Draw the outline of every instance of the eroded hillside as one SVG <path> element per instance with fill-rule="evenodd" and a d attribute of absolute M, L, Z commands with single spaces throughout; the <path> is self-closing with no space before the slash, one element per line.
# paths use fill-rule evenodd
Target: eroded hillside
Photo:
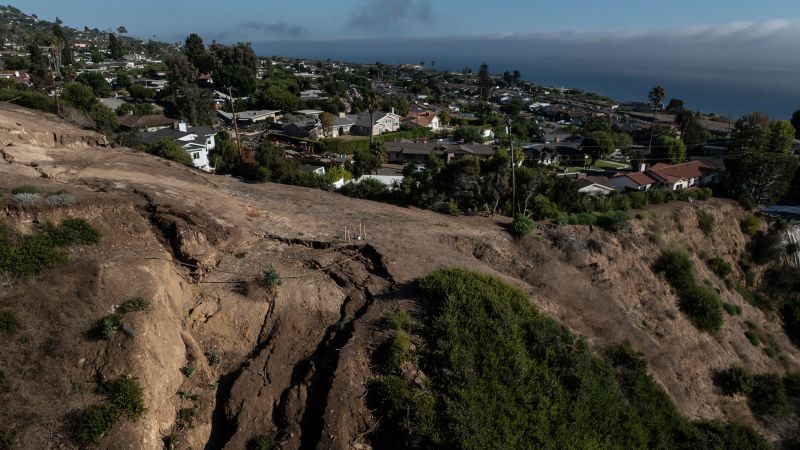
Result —
<path fill-rule="evenodd" d="M 369 355 L 386 334 L 378 322 L 399 304 L 411 307 L 417 279 L 441 267 L 459 266 L 500 276 L 528 292 L 538 308 L 586 338 L 595 350 L 625 339 L 644 355 L 657 382 L 665 389 L 683 414 L 691 418 L 738 420 L 757 427 L 743 398 L 723 396 L 711 382 L 714 371 L 739 363 L 755 372 L 796 370 L 800 354 L 777 326 L 708 269 L 704 260 L 717 255 L 735 264 L 747 241 L 738 225 L 744 214 L 736 204 L 720 200 L 653 207 L 648 218 L 634 221 L 630 232 L 617 235 L 586 227 L 547 228 L 524 240 L 512 239 L 502 218 L 457 217 L 353 199 L 331 193 L 274 184 L 248 185 L 227 177 L 208 175 L 150 155 L 106 147 L 104 137 L 69 126 L 41 113 L 0 105 L 0 220 L 22 235 L 67 218 L 83 218 L 102 234 L 99 244 L 70 247 L 69 261 L 22 280 L 7 278 L 0 292 L 0 307 L 13 310 L 21 326 L 15 336 L 0 338 L 0 362 L 5 377 L 0 430 L 12 433 L 16 448 L 73 447 L 69 420 L 76 412 L 103 399 L 95 390 L 98 382 L 127 375 L 137 378 L 144 390 L 146 411 L 139 421 L 122 420 L 99 442 L 99 448 L 162 448 L 165 437 L 173 436 L 177 448 L 240 449 L 258 435 L 278 436 L 285 448 L 370 448 L 368 434 L 377 420 L 365 403 L 366 382 L 373 376 Z M 722 330 L 714 335 L 699 332 L 679 310 L 672 289 L 650 269 L 662 248 L 687 248 L 694 257 L 700 280 L 709 280 L 727 302 L 742 306 L 742 316 L 726 316 Z M 149 300 L 150 309 L 122 314 L 125 331 L 100 340 L 88 333 L 99 320 L 133 297 Z M 50 205 L 44 200 L 23 206 L 12 198 L 11 190 L 30 183 L 44 194 L 66 191 L 78 201 L 72 205 Z M 746 319 L 757 323 L 780 347 L 780 358 L 771 358 L 744 337 Z M 716 217 L 716 231 L 708 238 L 697 228 L 696 209 L 703 209 Z M 281 284 L 265 286 L 257 281 L 271 267 L 280 275 Z M 345 241 L 345 231 L 364 226 L 365 239 Z"/>

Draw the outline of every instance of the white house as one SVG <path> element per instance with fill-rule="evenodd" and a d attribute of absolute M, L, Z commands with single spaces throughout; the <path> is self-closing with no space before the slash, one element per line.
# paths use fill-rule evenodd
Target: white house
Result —
<path fill-rule="evenodd" d="M 215 148 L 215 131 L 210 127 L 188 127 L 186 123 L 182 122 L 177 125 L 177 128 L 168 128 L 141 134 L 141 141 L 146 144 L 151 145 L 164 138 L 170 139 L 177 143 L 190 157 L 194 166 L 199 169 L 209 172 L 214 169 L 210 166 L 209 156 L 209 152 Z"/>
<path fill-rule="evenodd" d="M 605 177 L 588 176 L 583 178 L 579 178 L 577 181 L 579 187 L 578 192 L 592 196 L 604 196 L 612 194 L 617 191 L 616 190 L 609 180 L 609 179 Z"/>
<path fill-rule="evenodd" d="M 394 107 L 391 112 L 379 111 L 374 113 L 373 128 L 372 126 L 373 135 L 380 135 L 384 133 L 398 131 L 400 127 L 401 117 L 394 113 Z M 356 117 L 353 133 L 361 135 L 370 135 L 370 116 L 369 112 L 363 112 Z"/>
<path fill-rule="evenodd" d="M 617 174 L 611 178 L 611 182 L 615 188 L 623 192 L 627 190 L 634 191 L 647 191 L 658 182 L 643 172 L 634 172 L 630 173 Z"/>
<path fill-rule="evenodd" d="M 645 173 L 657 182 L 657 187 L 661 189 L 672 190 L 684 189 L 709 184 L 717 181 L 718 175 L 718 171 L 706 165 L 699 161 L 691 161 L 691 162 L 673 165 L 660 163 L 656 164 Z"/>

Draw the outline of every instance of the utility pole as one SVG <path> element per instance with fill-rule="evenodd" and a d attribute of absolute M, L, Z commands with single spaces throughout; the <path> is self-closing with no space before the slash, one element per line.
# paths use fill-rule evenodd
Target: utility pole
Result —
<path fill-rule="evenodd" d="M 516 184 L 516 180 L 515 173 L 516 165 L 514 153 L 513 142 L 511 131 L 511 119 L 509 115 L 505 116 L 507 122 L 506 131 L 509 141 L 509 148 L 511 157 L 512 179 L 512 218 L 515 218 L 517 214 L 517 205 Z"/>
<path fill-rule="evenodd" d="M 228 89 L 232 112 L 232 117 L 235 133 L 237 144 L 237 150 L 239 157 L 240 162 L 244 162 L 241 146 L 240 136 L 238 126 L 238 120 L 235 109 L 235 104 L 234 99 L 232 95 L 232 91 L 230 85 Z"/>

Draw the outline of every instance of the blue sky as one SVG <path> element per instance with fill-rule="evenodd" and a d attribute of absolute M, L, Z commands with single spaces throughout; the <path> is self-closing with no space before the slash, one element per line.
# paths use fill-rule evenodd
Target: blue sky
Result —
<path fill-rule="evenodd" d="M 800 19 L 800 3 L 796 0 L 672 0 L 655 2 L 651 0 L 404 0 L 191 0 L 141 0 L 129 1 L 89 0 L 26 0 L 13 3 L 20 9 L 50 19 L 58 16 L 69 25 L 114 28 L 125 25 L 133 36 L 148 37 L 155 35 L 164 40 L 177 40 L 193 30 L 210 39 L 260 41 L 280 40 L 285 38 L 312 40 L 337 38 L 427 36 L 456 36 L 553 31 L 596 31 L 670 29 L 691 26 L 720 26 L 733 22 L 760 22 L 778 19 Z"/>

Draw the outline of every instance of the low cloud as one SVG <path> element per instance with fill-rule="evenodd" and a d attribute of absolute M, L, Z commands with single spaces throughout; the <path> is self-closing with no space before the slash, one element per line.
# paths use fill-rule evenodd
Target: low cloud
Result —
<path fill-rule="evenodd" d="M 209 37 L 221 41 L 228 41 L 236 39 L 257 40 L 296 38 L 308 35 L 308 30 L 299 25 L 282 22 L 268 22 L 248 21 L 226 31 L 209 34 Z"/>
<path fill-rule="evenodd" d="M 350 25 L 355 28 L 371 31 L 399 31 L 408 25 L 417 22 L 428 24 L 432 23 L 432 0 L 366 0 L 359 3 L 359 9 L 353 12 L 350 21 Z"/>

